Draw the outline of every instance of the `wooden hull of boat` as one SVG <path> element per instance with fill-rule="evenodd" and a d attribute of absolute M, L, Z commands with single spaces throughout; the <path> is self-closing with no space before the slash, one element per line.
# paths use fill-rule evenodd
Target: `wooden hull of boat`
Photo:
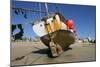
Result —
<path fill-rule="evenodd" d="M 43 43 L 47 46 L 49 46 L 50 40 L 51 42 L 50 37 L 52 40 L 55 44 L 58 44 L 63 48 L 61 49 L 66 50 L 69 46 L 75 42 L 75 37 L 73 33 L 71 31 L 67 30 L 61 30 L 54 32 L 49 35 L 46 35 L 40 38 Z"/>

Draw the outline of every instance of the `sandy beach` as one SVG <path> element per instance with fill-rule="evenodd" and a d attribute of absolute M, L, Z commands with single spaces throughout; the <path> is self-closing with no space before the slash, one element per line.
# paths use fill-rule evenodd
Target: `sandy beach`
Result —
<path fill-rule="evenodd" d="M 11 42 L 11 66 L 28 65 L 32 65 L 43 64 L 47 64 L 62 63 L 76 62 L 91 61 L 95 61 L 96 59 L 96 55 L 95 57 L 96 53 L 94 52 L 96 52 L 95 47 L 97 46 L 93 43 L 78 43 L 72 44 L 70 47 L 73 49 L 70 49 L 61 54 L 60 56 L 55 58 L 51 58 L 47 56 L 48 47 L 47 47 L 40 41 L 36 42 Z"/>

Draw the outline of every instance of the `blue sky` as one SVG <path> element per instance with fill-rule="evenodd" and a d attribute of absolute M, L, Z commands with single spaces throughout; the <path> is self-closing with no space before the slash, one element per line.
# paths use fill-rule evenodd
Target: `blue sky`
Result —
<path fill-rule="evenodd" d="M 72 19 L 74 21 L 74 25 L 76 29 L 78 37 L 81 38 L 85 38 L 89 36 L 94 39 L 95 39 L 96 31 L 95 33 L 96 28 L 95 30 L 96 26 L 95 28 L 96 24 L 96 6 L 79 5 L 66 4 L 62 4 L 48 3 L 49 12 L 54 12 L 56 8 L 57 5 L 58 9 L 57 10 L 61 13 L 63 14 L 66 19 Z M 19 24 L 19 23 L 23 24 L 24 30 L 24 37 L 30 37 L 34 38 L 36 35 L 32 29 L 32 27 L 29 23 L 33 22 L 31 21 L 39 20 L 40 16 L 40 14 L 40 13 L 27 12 L 27 14 L 28 18 L 26 19 L 21 15 L 16 15 L 12 9 L 12 13 L 11 11 L 12 15 L 11 22 L 13 24 Z M 39 10 L 39 6 L 38 2 L 21 2 L 19 1 L 15 2 L 16 1 L 12 2 L 12 7 L 27 8 L 35 9 Z M 45 11 L 44 3 L 41 3 L 42 12 L 43 11 Z M 19 31 L 17 30 L 14 31 L 15 33 Z M 45 14 L 41 14 L 43 17 L 44 15 Z"/>

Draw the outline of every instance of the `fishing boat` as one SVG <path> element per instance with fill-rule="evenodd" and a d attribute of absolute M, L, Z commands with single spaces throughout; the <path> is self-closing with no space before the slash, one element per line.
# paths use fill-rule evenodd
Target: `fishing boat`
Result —
<path fill-rule="evenodd" d="M 64 16 L 60 13 L 56 12 L 51 14 L 50 14 L 46 16 L 42 17 L 41 21 L 37 24 L 35 25 L 33 25 L 33 31 L 39 36 L 40 36 L 41 41 L 48 47 L 49 47 L 49 48 L 51 52 L 52 57 L 57 57 L 58 56 L 63 52 L 69 48 L 69 46 L 75 42 L 75 34 L 70 30 L 66 27 L 65 20 Z"/>
<path fill-rule="evenodd" d="M 62 53 L 69 48 L 69 46 L 75 42 L 75 33 L 73 29 L 74 29 L 73 26 L 72 22 L 71 24 L 72 21 L 67 20 L 67 23 L 66 22 L 66 20 L 64 16 L 59 11 L 53 12 L 48 12 L 48 7 L 47 3 L 43 3 L 45 4 L 46 11 L 42 12 L 44 11 L 41 11 L 41 8 L 40 9 L 39 11 L 30 9 L 22 8 L 12 8 L 16 10 L 27 11 L 38 12 L 42 13 L 46 13 L 46 15 L 41 17 L 37 24 L 32 24 L 32 28 L 35 33 L 39 36 L 41 41 L 42 41 L 42 43 L 48 47 L 50 51 L 49 53 L 52 57 L 56 57 L 60 55 Z M 26 20 L 26 13 L 24 17 Z M 42 6 L 39 4 L 39 8 L 40 7 Z M 67 24 L 68 23 L 69 21 L 69 24 Z M 36 23 L 35 21 L 34 23 Z M 72 28 L 69 28 L 70 27 Z"/>

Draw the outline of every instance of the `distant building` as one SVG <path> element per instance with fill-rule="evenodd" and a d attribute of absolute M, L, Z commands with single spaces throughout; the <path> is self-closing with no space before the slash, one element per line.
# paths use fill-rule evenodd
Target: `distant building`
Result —
<path fill-rule="evenodd" d="M 84 41 L 82 42 L 89 42 L 88 38 L 86 38 L 82 40 Z"/>

